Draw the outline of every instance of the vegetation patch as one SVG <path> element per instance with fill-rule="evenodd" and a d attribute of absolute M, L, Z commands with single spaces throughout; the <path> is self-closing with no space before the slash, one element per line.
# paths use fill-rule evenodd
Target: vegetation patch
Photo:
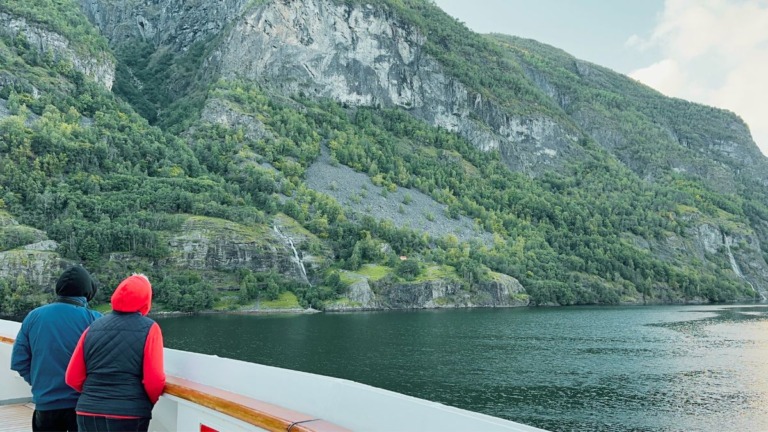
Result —
<path fill-rule="evenodd" d="M 452 266 L 442 265 L 437 266 L 433 265 L 434 266 L 426 266 L 421 272 L 413 281 L 416 282 L 420 282 L 444 280 L 459 280 L 461 279 Z"/>
<path fill-rule="evenodd" d="M 439 297 L 435 299 L 434 298 L 434 303 L 439 307 L 443 307 L 452 306 L 454 305 L 454 301 L 452 299 L 445 297 Z"/>
<path fill-rule="evenodd" d="M 279 295 L 277 299 L 273 300 L 267 300 L 260 302 L 259 307 L 261 309 L 294 309 L 301 308 L 301 306 L 296 295 L 293 292 L 285 291 Z"/>
<path fill-rule="evenodd" d="M 290 217 L 283 213 L 279 213 L 275 215 L 275 220 L 279 226 L 285 227 L 286 231 L 293 234 L 297 234 L 306 237 L 314 237 L 316 236 L 300 224 L 294 219 Z"/>
<path fill-rule="evenodd" d="M 192 231 L 201 231 L 207 233 L 211 239 L 218 237 L 223 237 L 240 242 L 248 242 L 263 243 L 269 240 L 268 232 L 271 229 L 265 225 L 257 225 L 247 226 L 227 220 L 216 218 L 201 216 L 189 216 L 184 225 L 184 233 Z"/>
<path fill-rule="evenodd" d="M 112 312 L 112 309 L 111 304 L 107 303 L 103 303 L 94 306 L 91 308 L 105 315 Z M 157 306 L 156 308 L 153 304 L 153 309 L 156 313 Z"/>
<path fill-rule="evenodd" d="M 510 295 L 511 300 L 514 302 L 527 304 L 530 300 L 530 296 L 528 294 L 522 293 L 515 293 Z"/>
<path fill-rule="evenodd" d="M 82 13 L 74 0 L 36 0 L 34 1 L 6 1 L 0 2 L 0 12 L 4 12 L 14 16 L 19 16 L 52 32 L 63 36 L 74 45 L 75 50 L 85 54 L 96 56 L 111 56 L 107 40 L 91 25 L 86 16 Z"/>
<path fill-rule="evenodd" d="M 337 299 L 326 302 L 326 309 L 345 308 L 359 308 L 363 306 L 361 303 L 353 301 L 345 297 L 342 297 Z"/>
<path fill-rule="evenodd" d="M 385 277 L 393 272 L 393 269 L 385 266 L 373 264 L 365 264 L 359 269 L 355 273 L 359 274 L 367 278 L 370 282 L 375 282 Z"/>
<path fill-rule="evenodd" d="M 12 249 L 44 240 L 47 238 L 45 232 L 34 228 L 22 225 L 13 225 L 4 227 L 0 225 L 0 251 Z"/>
<path fill-rule="evenodd" d="M 340 280 L 344 285 L 348 286 L 352 284 L 365 279 L 366 277 L 356 272 L 347 271 L 343 270 L 339 272 Z"/>

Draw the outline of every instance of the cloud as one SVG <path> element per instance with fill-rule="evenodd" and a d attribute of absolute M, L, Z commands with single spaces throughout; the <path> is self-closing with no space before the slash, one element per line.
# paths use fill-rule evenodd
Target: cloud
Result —
<path fill-rule="evenodd" d="M 630 76 L 666 94 L 672 93 L 685 86 L 686 74 L 681 68 L 676 60 L 667 58 L 644 68 L 632 72 Z"/>
<path fill-rule="evenodd" d="M 662 53 L 663 59 L 651 65 L 631 72 L 630 76 L 660 91 L 665 94 L 731 110 L 741 116 L 749 126 L 754 139 L 764 154 L 768 155 L 768 65 L 768 0 L 666 0 L 663 12 L 659 16 L 657 24 L 648 37 L 631 36 L 624 45 L 639 51 L 657 47 Z"/>
<path fill-rule="evenodd" d="M 643 48 L 645 44 L 644 40 L 638 35 L 634 34 L 629 37 L 625 43 L 625 46 L 631 48 Z"/>

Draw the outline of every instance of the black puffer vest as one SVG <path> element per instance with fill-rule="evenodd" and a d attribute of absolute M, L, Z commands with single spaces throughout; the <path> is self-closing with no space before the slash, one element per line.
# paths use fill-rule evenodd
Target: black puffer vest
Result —
<path fill-rule="evenodd" d="M 129 313 L 114 312 L 94 322 L 90 327 L 84 341 L 84 356 L 87 374 L 82 393 L 76 406 L 77 411 L 96 414 L 130 416 L 150 418 L 153 406 L 146 393 L 143 384 L 143 363 L 145 342 L 150 329 L 154 321 L 138 313 Z"/>

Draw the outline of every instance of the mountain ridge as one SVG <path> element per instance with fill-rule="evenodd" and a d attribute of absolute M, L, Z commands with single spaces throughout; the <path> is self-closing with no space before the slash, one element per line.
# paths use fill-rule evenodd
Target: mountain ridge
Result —
<path fill-rule="evenodd" d="M 142 268 L 158 279 L 159 298 L 172 309 L 230 308 L 289 290 L 300 304 L 334 308 L 408 307 L 406 302 L 386 302 L 379 295 L 400 299 L 426 276 L 439 283 L 412 307 L 450 307 L 462 305 L 492 305 L 716 301 L 757 298 L 768 289 L 768 206 L 764 190 L 768 160 L 759 153 L 742 121 L 730 113 L 665 97 L 625 77 L 536 42 L 508 36 L 477 35 L 427 1 L 415 0 L 363 2 L 322 0 L 197 2 L 81 0 L 78 5 L 109 41 L 116 63 L 114 97 L 75 69 L 66 68 L 67 56 L 42 57 L 45 53 L 6 31 L 0 47 L 1 99 L 9 108 L 0 120 L 4 166 L 29 166 L 33 181 L 9 174 L 0 178 L 5 210 L 57 242 L 63 260 L 83 261 L 109 282 L 130 266 Z M 439 219 L 432 210 L 422 212 L 411 207 L 417 193 L 449 220 L 469 220 L 493 242 L 461 241 L 451 232 L 426 234 L 413 227 Z M 328 150 L 327 163 L 344 165 L 370 177 L 370 184 L 310 186 L 306 175 L 321 162 L 321 148 Z M 262 247 L 226 232 L 269 232 L 278 217 L 290 219 L 293 233 L 271 240 L 275 247 Z M 381 269 L 385 281 L 361 286 L 344 274 L 360 270 L 364 264 Z M 185 236 L 194 217 L 221 219 L 211 224 L 238 228 L 195 231 L 196 247 Z M 39 23 L 65 35 L 92 34 L 92 30 L 72 30 L 55 15 Z M 7 281 L 4 302 L 20 291 L 35 292 L 25 281 Z M 87 53 L 103 50 L 102 43 L 91 37 L 74 37 Z M 398 213 L 374 212 L 372 193 Z M 4 11 L 34 17 L 20 1 Z M 503 290 L 492 283 L 496 273 L 511 277 Z M 304 262 L 313 263 L 304 279 L 295 272 Z M 348 296 L 371 302 L 349 306 Z M 18 238 L 3 247 L 10 252 L 20 244 Z M 25 137 L 37 144 L 24 150 Z M 71 167 L 53 161 L 80 161 Z"/>

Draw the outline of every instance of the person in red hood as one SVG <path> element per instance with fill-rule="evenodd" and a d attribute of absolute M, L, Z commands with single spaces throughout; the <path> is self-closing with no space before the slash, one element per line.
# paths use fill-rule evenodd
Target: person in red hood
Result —
<path fill-rule="evenodd" d="M 151 307 L 152 288 L 147 276 L 135 274 L 120 282 L 111 298 L 113 312 L 93 322 L 80 338 L 68 366 L 65 377 L 66 383 L 81 393 L 76 408 L 79 431 L 147 431 L 153 408 L 165 386 L 162 333 L 157 323 L 146 316 Z"/>

